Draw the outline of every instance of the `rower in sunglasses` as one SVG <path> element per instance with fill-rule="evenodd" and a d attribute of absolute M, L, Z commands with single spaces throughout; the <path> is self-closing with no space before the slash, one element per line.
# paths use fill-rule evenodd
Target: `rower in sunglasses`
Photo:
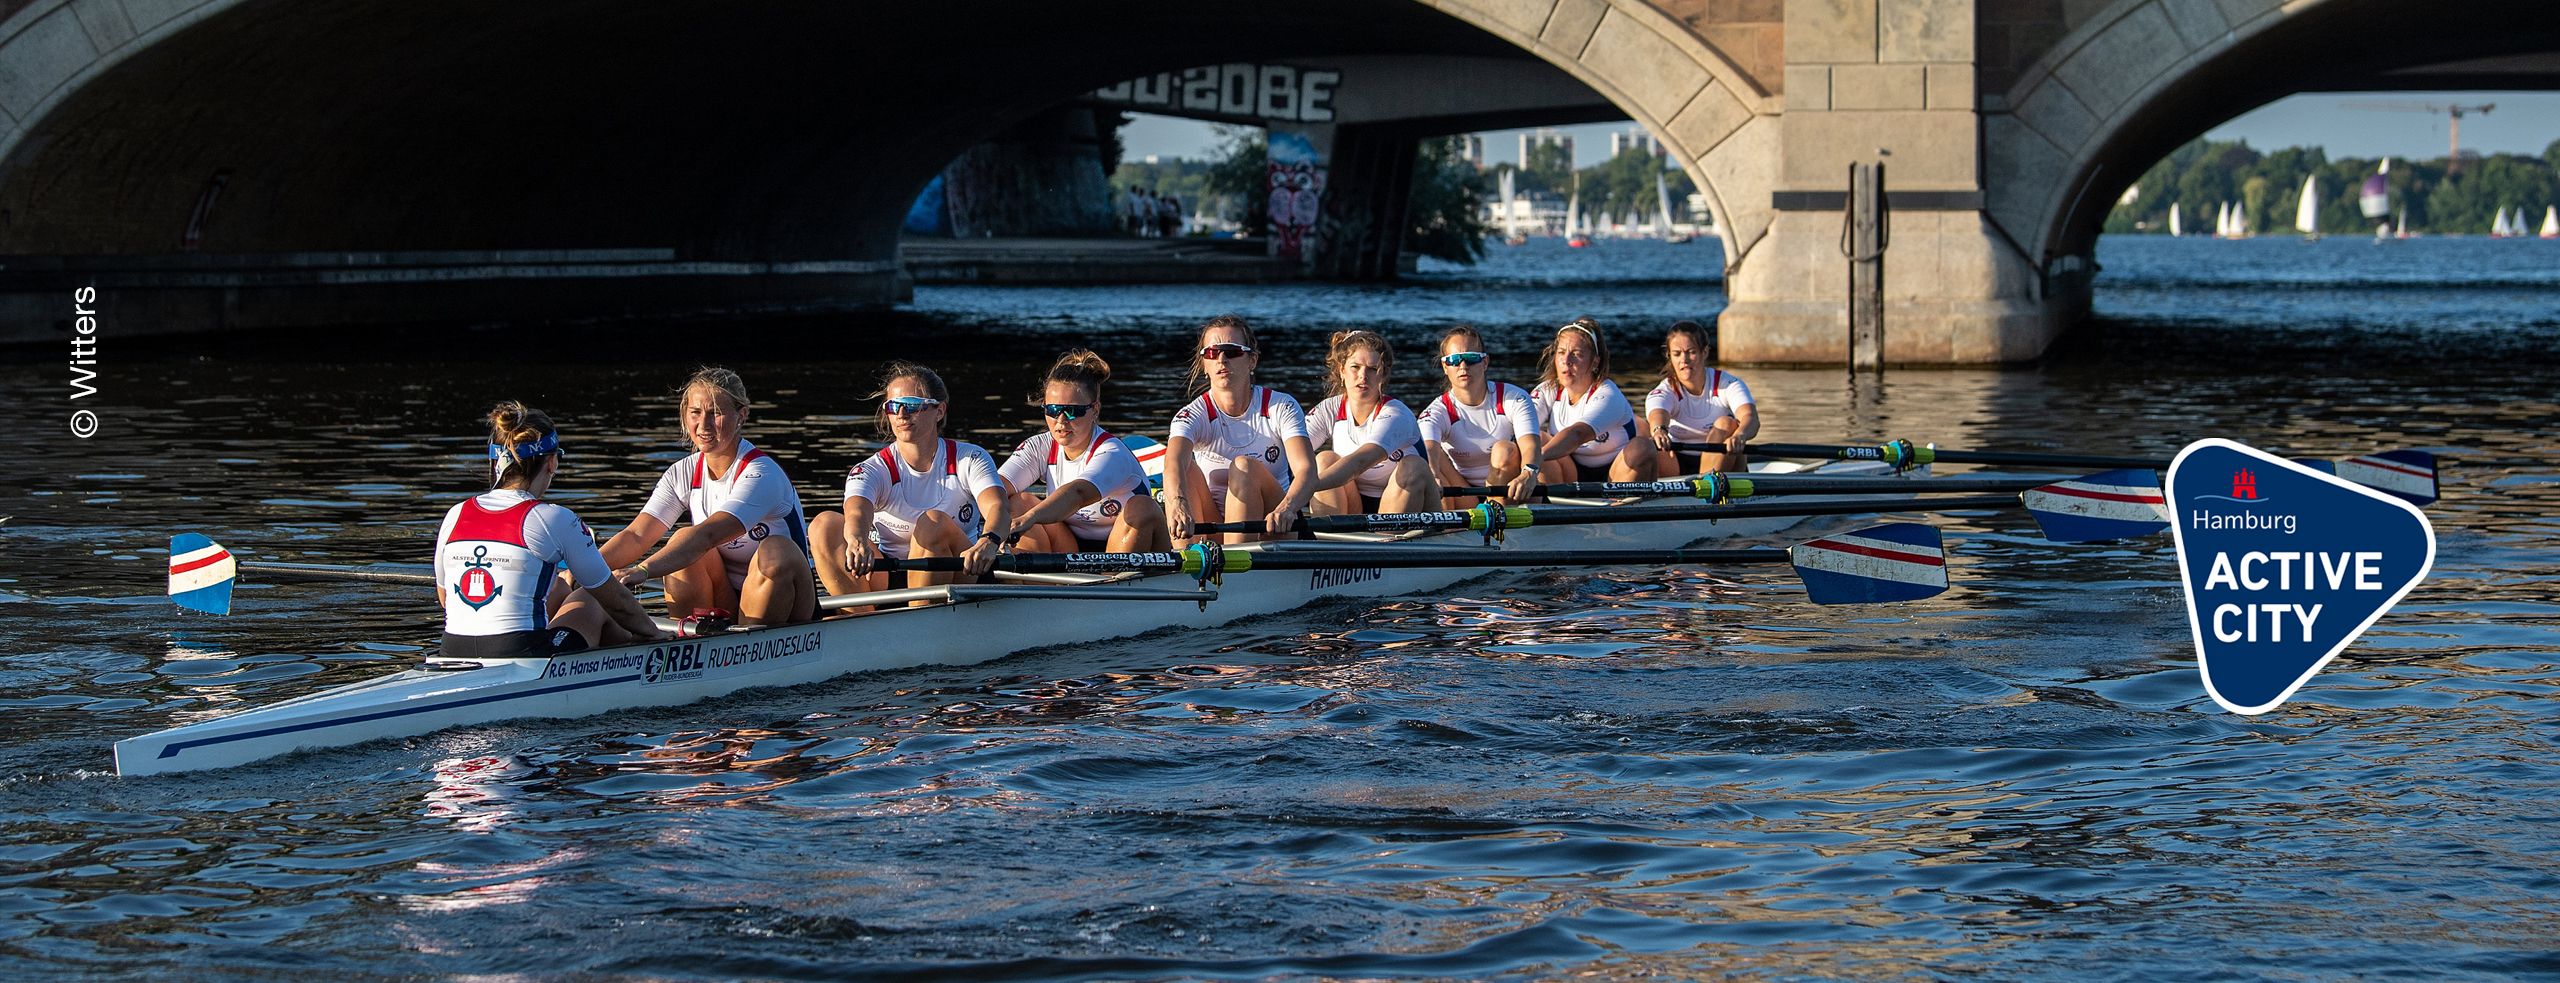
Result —
<path fill-rule="evenodd" d="M 1535 492 L 1540 478 L 1537 467 L 1522 464 L 1537 460 L 1542 448 L 1537 412 L 1526 389 L 1490 380 L 1483 340 L 1475 328 L 1463 325 L 1447 329 L 1440 342 L 1440 366 L 1449 383 L 1446 391 L 1424 407 L 1418 425 L 1441 486 L 1507 486 L 1506 502 L 1524 505 Z M 1470 495 L 1444 498 L 1446 508 L 1470 508 L 1479 501 Z"/>
<path fill-rule="evenodd" d="M 1406 405 L 1385 393 L 1392 366 L 1392 351 L 1383 337 L 1369 330 L 1335 332 L 1327 359 L 1328 381 L 1333 394 L 1318 404 L 1311 416 L 1319 433 L 1328 437 L 1328 446 L 1317 454 L 1318 472 L 1312 484 L 1317 513 L 1334 515 L 1437 511 L 1440 487 L 1427 460 L 1417 420 Z"/>
<path fill-rule="evenodd" d="M 989 454 L 977 445 L 945 437 L 948 393 L 939 375 L 921 365 L 900 361 L 889 364 L 882 377 L 880 420 L 892 443 L 847 473 L 843 511 L 822 513 L 809 523 L 820 574 L 831 594 L 840 595 L 909 586 L 931 586 L 953 582 L 951 572 L 874 573 L 875 556 L 917 558 L 963 556 L 966 579 L 973 581 L 988 573 L 1000 551 L 1000 534 L 986 530 L 1010 528 L 1007 494 Z"/>
<path fill-rule="evenodd" d="M 1190 386 L 1207 388 L 1174 416 L 1166 444 L 1165 511 L 1171 536 L 1178 541 L 1193 539 L 1193 522 L 1264 520 L 1273 534 L 1286 533 L 1313 494 L 1303 485 L 1317 474 L 1303 411 L 1293 396 L 1253 384 L 1257 358 L 1252 330 L 1241 316 L 1225 315 L 1206 322 L 1199 333 Z M 1230 532 L 1225 541 L 1238 544 L 1260 537 Z"/>
<path fill-rule="evenodd" d="M 1109 364 L 1093 351 L 1078 349 L 1062 355 L 1048 371 L 1041 393 L 1032 401 L 1042 410 L 1046 429 L 1021 442 L 998 471 L 1011 497 L 1012 523 L 1002 538 L 1032 552 L 1170 551 L 1162 510 L 1149 492 L 1145 471 L 1121 440 L 1098 427 L 1102 385 L 1110 376 Z M 1044 480 L 1048 491 L 1045 496 L 1026 490 Z"/>

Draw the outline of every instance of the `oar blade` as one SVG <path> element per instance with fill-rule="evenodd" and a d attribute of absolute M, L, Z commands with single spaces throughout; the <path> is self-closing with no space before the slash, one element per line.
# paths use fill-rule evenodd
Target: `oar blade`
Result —
<path fill-rule="evenodd" d="M 1942 539 L 1935 527 L 1920 523 L 1889 523 L 1808 541 L 1790 548 L 1790 559 L 1814 603 L 1829 605 L 1911 601 L 1939 595 L 1948 588 Z"/>
<path fill-rule="evenodd" d="M 1138 461 L 1149 482 L 1150 490 L 1161 490 L 1166 468 L 1166 446 L 1142 435 L 1122 434 L 1117 437 Z"/>
<path fill-rule="evenodd" d="M 2435 456 L 2425 451 L 2409 450 L 2394 450 L 2337 460 L 2333 472 L 2340 478 L 2393 495 L 2421 506 L 2432 504 L 2439 498 L 2438 474 Z"/>
<path fill-rule="evenodd" d="M 2157 473 L 2146 469 L 2126 469 L 2092 474 L 2035 488 L 2020 496 L 2046 538 L 2058 542 L 2096 542 L 2140 538 L 2166 531 L 2171 518 Z"/>
<path fill-rule="evenodd" d="M 232 589 L 237 577 L 237 562 L 227 549 L 200 534 L 187 533 L 174 536 L 170 542 L 169 594 L 173 602 L 182 607 L 217 615 L 229 614 Z"/>

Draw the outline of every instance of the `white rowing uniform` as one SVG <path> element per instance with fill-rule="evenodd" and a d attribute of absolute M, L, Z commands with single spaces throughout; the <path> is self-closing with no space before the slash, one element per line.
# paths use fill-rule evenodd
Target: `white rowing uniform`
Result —
<path fill-rule="evenodd" d="M 1347 395 L 1335 395 L 1317 404 L 1312 416 L 1318 427 L 1329 435 L 1331 449 L 1338 455 L 1347 457 L 1366 445 L 1374 444 L 1386 452 L 1385 456 L 1354 478 L 1360 495 L 1380 498 L 1395 468 L 1406 456 L 1423 454 L 1419 424 L 1413 413 L 1399 400 L 1388 398 L 1364 422 L 1351 419 Z"/>
<path fill-rule="evenodd" d="M 1559 433 L 1577 423 L 1588 424 L 1596 436 L 1574 449 L 1572 459 L 1585 467 L 1602 467 L 1613 461 L 1634 435 L 1634 415 L 1630 404 L 1614 381 L 1604 379 L 1579 399 L 1568 398 L 1559 382 L 1545 385 L 1535 390 L 1534 403 L 1545 434 Z"/>
<path fill-rule="evenodd" d="M 785 534 L 804 554 L 810 552 L 801 500 L 776 459 L 741 439 L 737 457 L 726 475 L 710 474 L 706 454 L 697 451 L 672 464 L 661 477 L 643 511 L 671 529 L 681 515 L 700 526 L 716 514 L 727 513 L 741 523 L 742 533 L 717 548 L 732 589 L 742 589 L 754 554 L 766 537 Z"/>
<path fill-rule="evenodd" d="M 1707 440 L 1709 430 L 1717 421 L 1735 416 L 1734 408 L 1754 402 L 1749 389 L 1739 377 L 1711 368 L 1711 375 L 1704 392 L 1692 395 L 1671 378 L 1665 378 L 1648 393 L 1645 403 L 1646 414 L 1659 410 L 1669 413 L 1669 433 L 1675 441 L 1697 442 Z"/>
<path fill-rule="evenodd" d="M 873 504 L 872 538 L 885 556 L 908 558 L 916 519 L 928 510 L 939 510 L 953 519 L 972 543 L 984 529 L 976 496 L 989 489 L 1003 488 L 990 454 L 975 444 L 945 438 L 937 443 L 934 454 L 923 469 L 912 469 L 896 453 L 894 443 L 848 471 L 844 496 L 864 498 Z"/>
<path fill-rule="evenodd" d="M 1045 479 L 1048 495 L 1055 495 L 1067 485 L 1079 480 L 1089 481 L 1101 498 L 1075 511 L 1063 520 L 1079 539 L 1107 540 L 1131 498 L 1148 494 L 1146 475 L 1134 456 L 1120 440 L 1098 427 L 1082 459 L 1074 458 L 1044 429 L 1020 443 L 999 470 L 999 477 L 1012 489 L 1020 492 Z"/>
<path fill-rule="evenodd" d="M 1496 444 L 1516 441 L 1520 436 L 1539 433 L 1538 413 L 1526 390 L 1499 382 L 1488 382 L 1485 400 L 1473 407 L 1457 400 L 1447 391 L 1426 405 L 1418 421 L 1424 442 L 1443 446 L 1463 477 L 1473 484 L 1484 484 L 1489 478 L 1492 447 Z"/>
<path fill-rule="evenodd" d="M 567 569 L 578 588 L 595 588 L 612 575 L 589 530 L 568 508 L 539 500 L 521 489 L 499 489 L 456 503 L 442 520 L 433 562 L 434 578 L 444 593 L 445 631 L 448 636 L 483 637 L 542 631 L 549 620 L 546 597 L 559 570 Z"/>
<path fill-rule="evenodd" d="M 1210 393 L 1203 392 L 1173 417 L 1169 438 L 1184 438 L 1192 442 L 1194 460 L 1203 473 L 1212 502 L 1223 500 L 1231 461 L 1240 457 L 1259 457 L 1269 466 L 1283 491 L 1291 484 L 1291 469 L 1283 444 L 1287 438 L 1310 436 L 1302 409 L 1293 396 L 1257 385 L 1249 392 L 1243 416 L 1226 415 L 1217 406 Z"/>

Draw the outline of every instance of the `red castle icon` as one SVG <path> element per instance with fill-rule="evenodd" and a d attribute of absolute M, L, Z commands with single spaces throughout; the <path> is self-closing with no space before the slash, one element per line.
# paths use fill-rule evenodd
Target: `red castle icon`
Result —
<path fill-rule="evenodd" d="M 2235 499 L 2250 500 L 2259 498 L 2254 472 L 2244 468 L 2235 472 L 2232 483 L 2231 497 Z"/>

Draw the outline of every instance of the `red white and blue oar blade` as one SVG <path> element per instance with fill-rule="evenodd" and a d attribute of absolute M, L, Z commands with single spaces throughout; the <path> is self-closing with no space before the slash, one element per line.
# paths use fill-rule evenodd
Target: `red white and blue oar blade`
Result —
<path fill-rule="evenodd" d="M 1151 490 L 1161 490 L 1165 468 L 1165 456 L 1166 448 L 1163 444 L 1141 435 L 1125 434 L 1118 436 L 1123 444 L 1137 459 L 1147 477 Z"/>
<path fill-rule="evenodd" d="M 232 590 L 237 575 L 237 562 L 224 547 L 199 534 L 188 533 L 175 536 L 171 539 L 168 593 L 175 604 L 190 609 L 218 615 L 228 615 Z"/>
<path fill-rule="evenodd" d="M 2403 499 L 2420 506 L 2432 504 L 2439 498 L 2438 474 L 2435 456 L 2429 452 L 2413 450 L 2394 450 L 2336 460 L 2334 468 L 2324 468 L 2338 477 Z"/>
<path fill-rule="evenodd" d="M 1829 605 L 1909 601 L 1935 596 L 1948 588 L 1942 539 L 1935 527 L 1920 523 L 1889 523 L 1808 541 L 1790 548 L 1792 563 L 1814 603 Z"/>
<path fill-rule="evenodd" d="M 2021 499 L 2047 539 L 2059 542 L 2095 542 L 2140 538 L 2166 531 L 2171 518 L 2158 474 L 2148 469 L 2126 469 L 2098 473 L 2034 488 L 2022 494 Z"/>

